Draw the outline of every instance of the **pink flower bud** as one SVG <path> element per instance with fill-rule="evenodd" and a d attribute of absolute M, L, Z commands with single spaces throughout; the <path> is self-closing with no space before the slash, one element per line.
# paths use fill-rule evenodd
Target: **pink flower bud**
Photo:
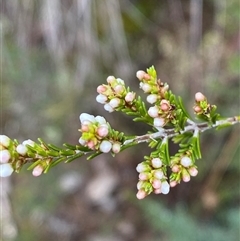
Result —
<path fill-rule="evenodd" d="M 170 187 L 174 187 L 178 184 L 177 181 L 171 181 L 170 183 Z"/>
<path fill-rule="evenodd" d="M 160 104 L 160 107 L 162 111 L 168 111 L 170 109 L 170 105 L 169 101 L 168 101 L 164 99 L 163 99 Z"/>
<path fill-rule="evenodd" d="M 154 193 L 157 194 L 161 194 L 161 188 L 157 189 L 154 189 Z"/>
<path fill-rule="evenodd" d="M 190 167 L 188 170 L 189 174 L 194 177 L 195 176 L 197 176 L 198 172 L 197 168 L 193 166 L 194 167 Z"/>
<path fill-rule="evenodd" d="M 99 137 L 106 137 L 108 134 L 109 133 L 108 126 L 107 124 L 103 124 L 99 126 L 97 130 L 97 135 L 98 133 Z"/>
<path fill-rule="evenodd" d="M 182 157 L 180 162 L 182 166 L 187 167 L 191 166 L 192 165 L 192 161 L 188 156 L 184 156 Z"/>
<path fill-rule="evenodd" d="M 150 102 L 148 103 L 153 104 L 157 101 L 158 97 L 156 94 L 151 94 L 149 95 L 148 95 L 146 100 L 148 101 L 146 102 Z"/>
<path fill-rule="evenodd" d="M 112 146 L 112 150 L 114 154 L 115 152 L 116 154 L 120 152 L 121 148 L 121 147 L 120 143 L 115 142 Z"/>
<path fill-rule="evenodd" d="M 142 80 L 146 74 L 146 72 L 142 70 L 140 70 L 136 72 L 136 77 L 140 80 Z"/>
<path fill-rule="evenodd" d="M 97 92 L 100 94 L 102 94 L 107 90 L 106 86 L 103 85 L 99 85 L 97 88 Z"/>
<path fill-rule="evenodd" d="M 182 180 L 185 182 L 189 182 L 190 180 L 190 176 L 187 170 L 185 169 L 183 169 L 182 174 Z"/>
<path fill-rule="evenodd" d="M 87 142 L 88 149 L 89 148 L 93 150 L 95 149 L 95 144 L 94 140 L 91 140 Z"/>
<path fill-rule="evenodd" d="M 23 156 L 26 155 L 27 151 L 28 150 L 26 146 L 22 144 L 19 144 L 16 149 L 16 150 L 19 154 Z"/>
<path fill-rule="evenodd" d="M 151 173 L 145 172 L 141 172 L 139 175 L 139 179 L 143 181 L 145 181 L 149 179 L 150 175 L 149 174 Z"/>
<path fill-rule="evenodd" d="M 14 170 L 13 169 L 11 164 L 9 163 L 3 163 L 5 164 L 0 164 L 0 177 L 7 177 L 11 175 Z"/>
<path fill-rule="evenodd" d="M 163 181 L 161 187 L 161 192 L 164 194 L 168 194 L 170 190 L 170 186 L 168 182 L 167 181 Z"/>
<path fill-rule="evenodd" d="M 41 165 L 37 165 L 36 168 L 35 166 L 32 172 L 32 175 L 36 177 L 40 176 L 42 173 L 44 169 L 43 168 Z"/>
<path fill-rule="evenodd" d="M 154 107 L 150 107 L 148 111 L 149 116 L 151 116 L 153 118 L 158 117 L 158 114 L 159 110 L 157 106 L 152 106 Z"/>
<path fill-rule="evenodd" d="M 194 106 L 193 108 L 196 113 L 201 113 L 202 112 L 202 108 L 199 106 Z"/>
<path fill-rule="evenodd" d="M 154 127 L 163 127 L 165 123 L 165 122 L 164 118 L 158 117 L 156 118 L 154 118 L 154 124 L 153 122 Z"/>
<path fill-rule="evenodd" d="M 172 168 L 172 172 L 177 173 L 180 171 L 180 167 L 178 165 L 174 165 Z"/>
<path fill-rule="evenodd" d="M 160 158 L 153 158 L 151 161 L 153 167 L 156 168 L 160 168 L 162 165 L 162 160 L 161 162 Z"/>
<path fill-rule="evenodd" d="M 206 98 L 201 92 L 197 92 L 195 95 L 195 98 L 196 102 L 200 102 L 206 100 Z"/>
<path fill-rule="evenodd" d="M 161 181 L 157 179 L 155 179 L 154 181 L 153 179 L 152 186 L 156 189 L 162 188 L 161 187 Z"/>
<path fill-rule="evenodd" d="M 106 153 L 110 152 L 110 151 L 112 147 L 112 146 L 111 142 L 110 142 L 106 140 L 102 141 L 99 148 L 101 152 Z"/>
<path fill-rule="evenodd" d="M 115 93 L 119 95 L 121 95 L 124 91 L 125 90 L 123 86 L 121 85 L 116 85 L 114 88 Z"/>
<path fill-rule="evenodd" d="M 147 195 L 147 193 L 143 190 L 142 189 L 138 191 L 136 195 L 136 197 L 140 200 L 146 197 Z"/>
<path fill-rule="evenodd" d="M 125 97 L 125 101 L 127 102 L 131 102 L 135 99 L 135 95 L 137 95 L 133 92 L 128 92 L 126 96 Z"/>
<path fill-rule="evenodd" d="M 6 148 L 10 145 L 10 138 L 8 136 L 4 135 L 0 135 L 0 145 L 1 145 Z"/>
<path fill-rule="evenodd" d="M 5 149 L 6 150 L 0 150 L 0 163 L 3 164 L 8 163 L 11 158 L 10 152 L 9 151 Z"/>
<path fill-rule="evenodd" d="M 116 80 L 114 76 L 108 76 L 107 78 L 107 82 L 110 84 L 114 82 Z"/>
<path fill-rule="evenodd" d="M 98 96 L 97 94 L 96 100 L 98 103 L 105 104 L 108 99 L 107 96 L 103 95 L 104 94 L 99 94 Z"/>

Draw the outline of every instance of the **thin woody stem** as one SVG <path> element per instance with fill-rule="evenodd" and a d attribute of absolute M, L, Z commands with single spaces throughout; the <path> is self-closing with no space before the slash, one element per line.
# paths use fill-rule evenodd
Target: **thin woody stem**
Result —
<path fill-rule="evenodd" d="M 189 125 L 186 126 L 183 130 L 179 132 L 175 132 L 174 128 L 170 129 L 165 129 L 163 128 L 159 131 L 154 133 L 142 135 L 129 140 L 126 140 L 123 144 L 123 145 L 127 145 L 134 142 L 137 143 L 147 142 L 154 139 L 165 138 L 171 138 L 180 134 L 182 134 L 188 132 L 193 132 L 197 130 L 200 132 L 200 133 L 210 129 L 215 128 L 219 126 L 228 124 L 233 125 L 239 123 L 240 123 L 240 116 L 234 116 L 236 117 L 225 118 L 227 119 L 217 121 L 214 125 L 210 125 L 206 122 L 202 123 L 196 123 L 190 120 L 188 120 Z"/>

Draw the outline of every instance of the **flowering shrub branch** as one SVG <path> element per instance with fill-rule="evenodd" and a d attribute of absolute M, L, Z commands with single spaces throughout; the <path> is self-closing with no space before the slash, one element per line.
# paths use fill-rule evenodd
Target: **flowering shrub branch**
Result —
<path fill-rule="evenodd" d="M 145 156 L 143 161 L 137 165 L 136 169 L 139 174 L 137 198 L 141 199 L 153 192 L 157 194 L 161 193 L 166 194 L 175 186 L 181 182 L 189 182 L 190 178 L 196 176 L 198 172 L 196 164 L 196 160 L 201 158 L 200 141 L 200 134 L 205 131 L 213 128 L 218 129 L 224 127 L 233 125 L 240 122 L 240 116 L 227 118 L 223 118 L 216 111 L 216 106 L 210 104 L 205 96 L 199 92 L 195 94 L 195 103 L 193 108 L 196 118 L 202 122 L 195 122 L 189 115 L 184 106 L 181 98 L 173 94 L 169 88 L 168 84 L 162 82 L 157 78 L 157 74 L 153 66 L 146 71 L 139 70 L 136 75 L 140 82 L 140 87 L 147 96 L 146 100 L 151 107 L 147 107 L 141 97 L 127 87 L 122 79 L 110 75 L 107 79 L 107 84 L 98 85 L 96 101 L 104 105 L 104 109 L 109 112 L 120 111 L 127 115 L 132 116 L 134 121 L 143 122 L 151 127 L 148 133 L 140 136 L 127 136 L 125 133 L 114 130 L 104 117 L 100 116 L 95 116 L 85 113 L 80 114 L 81 127 L 79 130 L 81 134 L 78 145 L 63 144 L 63 149 L 52 144 L 48 144 L 41 139 L 36 142 L 30 140 L 26 140 L 20 143 L 16 140 L 11 139 L 5 135 L 0 135 L 0 176 L 4 177 L 9 176 L 14 172 L 20 172 L 24 165 L 29 165 L 27 170 L 32 170 L 33 176 L 39 176 L 43 173 L 47 173 L 54 166 L 62 162 L 68 163 L 84 155 L 87 155 L 87 159 L 91 159 L 103 153 L 111 153 L 113 156 L 127 148 L 146 142 L 153 150 L 149 156 Z M 179 151 L 170 157 L 168 145 L 170 141 L 179 145 Z"/>

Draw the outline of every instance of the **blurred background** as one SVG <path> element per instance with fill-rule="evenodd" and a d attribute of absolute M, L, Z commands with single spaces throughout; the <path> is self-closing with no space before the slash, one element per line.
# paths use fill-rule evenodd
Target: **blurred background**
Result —
<path fill-rule="evenodd" d="M 191 113 L 196 91 L 202 91 L 224 117 L 239 114 L 240 106 L 239 70 L 240 66 L 239 55 L 240 25 L 239 0 L 168 0 L 164 1 L 150 0 L 41 0 L 3 0 L 1 4 L 1 128 L 1 133 L 20 140 L 43 138 L 46 142 L 61 145 L 65 142 L 78 144 L 80 123 L 78 118 L 80 113 L 87 112 L 96 115 L 104 115 L 114 128 L 130 134 L 145 134 L 149 128 L 139 123 L 133 125 L 130 118 L 115 112 L 110 115 L 103 110 L 103 106 L 95 102 L 97 86 L 105 82 L 108 75 L 122 78 L 131 89 L 141 94 L 138 81 L 135 76 L 136 71 L 154 65 L 162 81 L 168 83 L 173 92 L 183 97 L 188 109 Z M 48 174 L 35 178 L 24 168 L 20 174 L 15 174 L 10 178 L 1 179 L 1 240 L 8 241 L 56 240 L 63 241 L 170 241 L 235 241 L 240 239 L 240 193 L 239 180 L 240 170 L 239 125 L 215 133 L 210 131 L 203 134 L 201 141 L 203 157 L 198 161 L 199 175 L 188 183 L 183 183 L 172 189 L 168 195 L 151 195 L 141 201 L 135 198 L 138 177 L 134 167 L 151 151 L 143 144 L 119 154 L 114 158 L 109 155 L 104 155 L 87 162 L 84 157 L 69 164 L 62 164 L 51 170 Z"/>

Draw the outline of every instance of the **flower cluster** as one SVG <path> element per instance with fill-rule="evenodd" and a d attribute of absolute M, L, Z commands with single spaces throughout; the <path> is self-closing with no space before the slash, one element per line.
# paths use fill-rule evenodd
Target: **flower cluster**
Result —
<path fill-rule="evenodd" d="M 110 126 L 103 117 L 99 116 L 94 117 L 94 116 L 86 113 L 82 113 L 80 116 L 81 127 L 80 131 L 82 132 L 82 136 L 80 137 L 79 142 L 82 146 L 88 147 L 89 149 L 98 151 L 98 150 L 104 153 L 107 153 L 111 151 L 114 153 L 118 153 L 119 152 L 121 148 L 121 144 L 117 141 L 112 140 L 111 136 L 110 135 L 110 131 L 112 130 Z"/>
<path fill-rule="evenodd" d="M 156 194 L 168 194 L 170 190 L 170 186 L 167 180 L 166 173 L 166 167 L 163 163 L 161 159 L 157 157 L 153 158 L 151 157 L 147 157 L 147 160 L 138 164 L 136 168 L 136 169 L 139 174 L 139 180 L 137 184 L 137 188 L 138 190 L 137 195 L 136 195 L 138 199 L 142 199 L 144 198 L 152 192 Z"/>
<path fill-rule="evenodd" d="M 166 125 L 167 123 L 172 121 L 173 118 L 174 120 L 174 114 L 173 110 L 175 109 L 173 104 L 171 104 L 167 97 L 166 93 L 167 93 L 169 88 L 168 84 L 165 83 L 165 84 L 160 81 L 160 79 L 157 79 L 156 72 L 152 66 L 149 70 L 148 68 L 148 74 L 144 71 L 140 70 L 136 73 L 137 78 L 140 80 L 140 87 L 144 92 L 148 94 L 147 99 L 146 97 L 147 102 L 154 105 L 149 108 L 148 111 L 149 116 L 153 118 L 153 126 L 159 129 Z"/>
<path fill-rule="evenodd" d="M 205 114 L 207 110 L 210 106 L 207 102 L 207 100 L 205 96 L 200 92 L 197 92 L 195 95 L 195 101 L 196 103 L 194 107 L 193 106 L 194 111 L 197 115 L 201 114 L 205 112 Z"/>
<path fill-rule="evenodd" d="M 182 155 L 184 156 L 172 158 L 170 166 L 171 167 L 172 173 L 170 176 L 170 186 L 173 187 L 180 183 L 181 181 L 188 182 L 190 181 L 190 176 L 196 176 L 198 173 L 198 171 L 196 167 L 193 163 L 192 159 L 188 156 L 186 155 Z"/>
<path fill-rule="evenodd" d="M 96 97 L 96 101 L 102 104 L 104 104 L 104 109 L 109 112 L 114 112 L 112 111 L 119 109 L 117 108 L 122 108 L 127 106 L 131 106 L 133 102 L 135 99 L 136 94 L 133 92 L 129 91 L 128 87 L 127 89 L 123 80 L 119 78 L 115 78 L 114 76 L 109 76 L 107 79 L 107 85 L 103 84 L 97 87 L 98 96 Z"/>

